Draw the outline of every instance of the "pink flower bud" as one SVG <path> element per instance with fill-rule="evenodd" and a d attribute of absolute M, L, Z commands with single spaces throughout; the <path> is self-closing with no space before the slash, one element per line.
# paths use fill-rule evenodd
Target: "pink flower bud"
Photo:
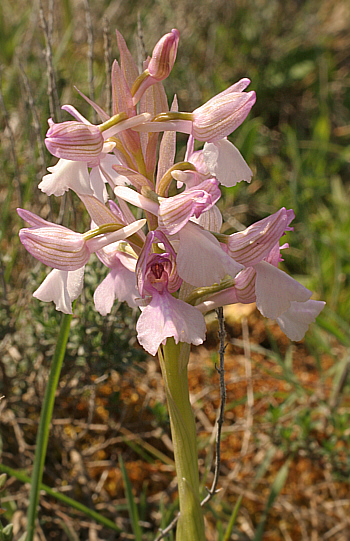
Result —
<path fill-rule="evenodd" d="M 148 70 L 151 76 L 158 81 L 161 81 L 168 77 L 171 71 L 175 61 L 179 39 L 179 33 L 177 29 L 173 29 L 170 33 L 165 34 L 154 47 L 151 59 L 148 66 Z"/>
<path fill-rule="evenodd" d="M 247 93 L 236 90 L 238 83 L 229 89 L 211 99 L 193 112 L 193 137 L 199 141 L 214 142 L 226 137 L 234 131 L 245 119 L 250 111 L 256 100 L 255 92 L 253 91 Z"/>
<path fill-rule="evenodd" d="M 76 121 L 69 121 L 55 124 L 50 118 L 49 123 L 50 127 L 46 134 L 45 144 L 51 154 L 59 158 L 63 158 L 68 160 L 89 162 L 95 160 L 101 153 L 103 148 L 104 140 L 100 130 L 97 126 Z"/>

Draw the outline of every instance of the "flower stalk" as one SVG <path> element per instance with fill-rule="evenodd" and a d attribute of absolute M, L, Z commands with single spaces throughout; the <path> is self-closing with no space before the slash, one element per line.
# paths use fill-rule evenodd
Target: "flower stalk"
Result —
<path fill-rule="evenodd" d="M 49 432 L 56 392 L 69 335 L 72 314 L 64 314 L 53 358 L 48 382 L 45 393 L 37 436 L 34 462 L 31 480 L 31 487 L 27 517 L 27 534 L 26 541 L 32 541 L 34 537 L 37 512 L 46 454 Z"/>
<path fill-rule="evenodd" d="M 205 541 L 204 519 L 200 501 L 199 488 L 198 458 L 196 438 L 196 430 L 194 417 L 189 397 L 189 390 L 187 369 L 190 349 L 189 344 L 181 343 L 175 344 L 174 338 L 169 338 L 164 346 L 160 347 L 158 352 L 162 374 L 164 379 L 170 420 L 176 470 L 178 481 L 178 487 L 180 516 L 177 524 L 176 541 Z"/>

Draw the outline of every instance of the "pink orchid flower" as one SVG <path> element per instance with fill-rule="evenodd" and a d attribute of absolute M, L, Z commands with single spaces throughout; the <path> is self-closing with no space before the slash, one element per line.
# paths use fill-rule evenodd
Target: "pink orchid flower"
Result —
<path fill-rule="evenodd" d="M 266 258 L 253 266 L 245 269 L 236 276 L 234 286 L 211 296 L 205 301 L 197 305 L 197 309 L 204 313 L 217 307 L 237 303 L 248 304 L 254 302 L 259 310 L 265 317 L 275 320 L 283 331 L 291 340 L 298 341 L 302 339 L 308 329 L 309 325 L 313 322 L 325 306 L 324 302 L 309 299 L 313 293 L 277 267 L 279 261 L 281 261 L 280 250 L 289 246 L 284 244 L 281 249 L 277 243 L 272 249 Z"/>
<path fill-rule="evenodd" d="M 32 255 L 43 263 L 51 267 L 64 271 L 74 271 L 84 266 L 88 261 L 91 254 L 116 241 L 123 240 L 139 231 L 146 221 L 144 219 L 136 221 L 132 224 L 113 231 L 113 226 L 111 231 L 103 232 L 103 230 L 91 231 L 84 235 L 73 231 L 63 226 L 51 223 L 30 212 L 23 209 L 17 209 L 18 215 L 32 226 L 30 227 L 21 229 L 19 234 L 21 242 Z"/>
<path fill-rule="evenodd" d="M 182 342 L 197 345 L 204 343 L 206 328 L 203 316 L 196 308 L 171 295 L 180 288 L 181 282 L 176 270 L 176 255 L 168 240 L 162 232 L 158 231 L 149 233 L 142 253 L 137 264 L 138 286 L 141 296 L 150 298 L 149 303 L 144 307 L 140 306 L 142 311 L 136 326 L 138 341 L 151 355 L 155 355 L 160 345 L 166 343 L 167 338 L 174 337 L 175 343 Z M 150 252 L 154 241 L 160 242 L 166 250 L 160 254 Z"/>

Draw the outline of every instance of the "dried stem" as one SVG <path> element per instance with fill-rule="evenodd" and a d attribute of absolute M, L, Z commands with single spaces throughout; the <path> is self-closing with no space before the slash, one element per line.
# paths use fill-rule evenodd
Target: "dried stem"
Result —
<path fill-rule="evenodd" d="M 138 60 L 138 64 L 139 72 L 142 73 L 144 68 L 143 67 L 143 62 L 147 59 L 147 55 L 144 42 L 142 26 L 140 12 L 138 12 L 137 21 L 137 40 Z"/>
<path fill-rule="evenodd" d="M 106 76 L 106 110 L 109 115 L 112 115 L 111 98 L 111 53 L 110 34 L 108 21 L 107 17 L 104 17 L 103 22 L 103 37 L 104 57 Z"/>
<path fill-rule="evenodd" d="M 22 208 L 22 197 L 19 176 L 19 171 L 17 157 L 15 147 L 15 141 L 13 132 L 10 124 L 10 120 L 8 112 L 6 108 L 1 88 L 2 87 L 1 70 L 1 64 L 0 66 L 0 105 L 4 116 L 5 122 L 9 137 L 11 153 L 14 166 L 14 173 L 15 173 L 13 181 L 14 185 L 16 189 L 18 201 L 18 205 Z"/>
<path fill-rule="evenodd" d="M 92 101 L 95 101 L 95 96 L 93 76 L 93 43 L 94 45 L 93 36 L 93 30 L 89 2 L 88 0 L 84 0 L 85 13 L 86 21 L 87 39 L 88 45 L 88 72 L 89 92 L 89 96 Z M 94 109 L 92 113 L 93 117 L 93 123 L 97 124 L 97 117 Z"/>
<path fill-rule="evenodd" d="M 21 73 L 24 86 L 29 107 L 32 114 L 34 128 L 35 130 L 39 153 L 39 162 L 42 175 L 46 174 L 45 161 L 45 156 L 44 145 L 41 132 L 41 128 L 38 113 L 35 105 L 33 96 L 28 78 L 22 65 L 20 61 L 18 61 L 19 69 Z"/>
<path fill-rule="evenodd" d="M 52 43 L 53 23 L 54 0 L 49 0 L 48 13 L 48 20 L 45 19 L 42 2 L 42 0 L 39 0 L 39 11 L 41 24 L 45 39 L 45 46 L 46 44 L 45 54 L 47 67 L 48 85 L 48 91 L 50 115 L 52 119 L 60 121 L 61 117 L 60 110 L 60 106 L 53 63 Z"/>

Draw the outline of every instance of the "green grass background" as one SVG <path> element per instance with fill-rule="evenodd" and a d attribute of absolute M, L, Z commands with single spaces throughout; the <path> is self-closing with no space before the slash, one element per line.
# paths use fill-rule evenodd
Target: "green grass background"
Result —
<path fill-rule="evenodd" d="M 291 247 L 284 252 L 284 268 L 316 293 L 314 298 L 326 300 L 327 306 L 305 339 L 311 354 L 317 359 L 325 353 L 346 364 L 349 358 L 350 330 L 350 4 L 345 0 L 249 0 L 105 1 L 89 0 L 93 32 L 93 77 L 96 101 L 104 108 L 107 101 L 105 52 L 103 42 L 107 27 L 110 43 L 110 61 L 118 57 L 114 27 L 123 34 L 131 50 L 138 59 L 137 19 L 140 18 L 145 49 L 148 55 L 162 34 L 174 27 L 181 32 L 176 64 L 165 86 L 170 101 L 176 92 L 181 111 L 190 111 L 240 78 L 249 77 L 258 100 L 247 120 L 230 138 L 239 148 L 254 172 L 253 183 L 224 190 L 221 207 L 225 217 L 234 218 L 246 226 L 283 206 L 295 210 L 294 233 L 287 236 Z M 38 2 L 2 0 L 0 7 L 0 116 L 0 337 L 2 344 L 0 367 L 0 394 L 29 392 L 28 375 L 38 363 L 50 361 L 61 316 L 52 308 L 32 299 L 32 293 L 45 277 L 45 269 L 25 252 L 18 239 L 18 232 L 22 224 L 14 210 L 20 205 L 47 218 L 62 217 L 63 223 L 83 232 L 87 224 L 81 207 L 69 195 L 63 208 L 59 199 L 50 200 L 36 188 L 48 166 L 55 163 L 43 145 L 49 111 L 45 39 L 41 24 Z M 78 302 L 64 371 L 92 371 L 125 370 L 133 360 L 144 360 L 131 329 L 135 321 L 135 313 L 117 305 L 108 318 L 101 318 L 92 307 L 92 293 L 103 274 L 97 262 L 93 262 L 82 300 Z M 56 120 L 68 120 L 68 116 L 57 107 L 69 102 L 93 122 L 92 111 L 74 89 L 74 85 L 86 94 L 90 92 L 88 80 L 88 36 L 84 1 L 56 0 L 53 13 L 52 54 L 58 97 L 54 110 Z M 178 155 L 183 157 L 185 138 L 178 136 Z M 345 426 L 350 417 L 348 408 L 341 425 Z M 349 393 L 349 383 L 342 386 L 344 397 Z M 44 17 L 48 17 L 48 7 L 43 4 Z"/>

